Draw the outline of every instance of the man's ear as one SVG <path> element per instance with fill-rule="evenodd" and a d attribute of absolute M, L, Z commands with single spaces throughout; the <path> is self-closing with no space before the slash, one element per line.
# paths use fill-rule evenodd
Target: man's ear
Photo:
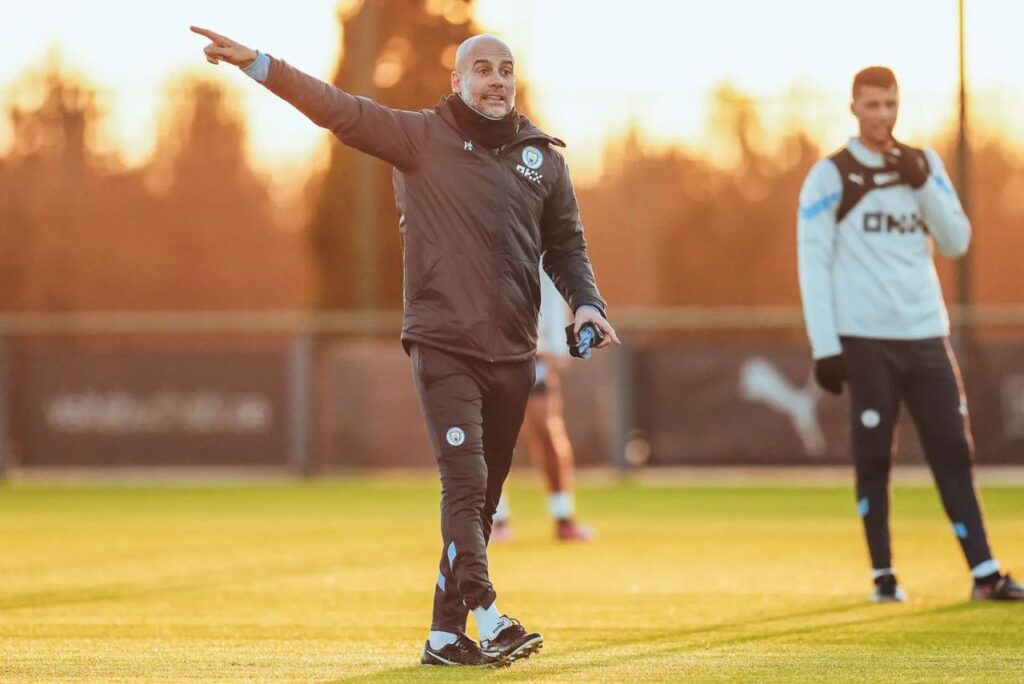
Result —
<path fill-rule="evenodd" d="M 460 76 L 458 72 L 453 70 L 451 74 L 451 84 L 452 92 L 457 94 L 461 94 L 461 80 Z"/>

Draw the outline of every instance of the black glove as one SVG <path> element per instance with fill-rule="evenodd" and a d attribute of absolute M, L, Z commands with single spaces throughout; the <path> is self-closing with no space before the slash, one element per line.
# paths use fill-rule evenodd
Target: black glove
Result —
<path fill-rule="evenodd" d="M 842 354 L 826 357 L 814 360 L 814 374 L 817 384 L 826 391 L 832 394 L 838 395 L 842 394 L 845 377 L 845 372 Z"/>
<path fill-rule="evenodd" d="M 909 184 L 912 188 L 917 189 L 923 186 L 926 182 L 930 173 L 929 164 L 923 151 L 895 141 L 895 146 L 888 151 L 884 153 L 886 168 L 898 172 L 901 178 Z"/>
<path fill-rule="evenodd" d="M 592 348 L 597 346 L 604 340 L 604 336 L 598 328 L 592 323 L 587 323 L 581 328 L 578 340 L 575 333 L 575 324 L 571 324 L 566 327 L 566 335 L 567 343 L 570 352 L 570 356 L 577 358 L 588 359 Z"/>

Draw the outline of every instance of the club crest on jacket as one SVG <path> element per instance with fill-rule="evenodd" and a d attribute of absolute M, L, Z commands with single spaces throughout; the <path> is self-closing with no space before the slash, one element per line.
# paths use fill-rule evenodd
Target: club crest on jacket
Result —
<path fill-rule="evenodd" d="M 543 163 L 543 155 L 540 150 L 533 146 L 527 146 L 522 153 L 522 158 L 525 165 L 530 169 L 538 169 Z"/>

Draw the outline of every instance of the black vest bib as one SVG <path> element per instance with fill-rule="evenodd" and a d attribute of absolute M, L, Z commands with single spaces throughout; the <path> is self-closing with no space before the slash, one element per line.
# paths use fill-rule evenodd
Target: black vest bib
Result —
<path fill-rule="evenodd" d="M 835 164 L 839 171 L 842 183 L 842 194 L 839 206 L 837 207 L 836 222 L 839 223 L 867 194 L 873 190 L 905 184 L 899 173 L 893 169 L 866 166 L 857 160 L 847 147 L 845 147 L 828 158 Z"/>

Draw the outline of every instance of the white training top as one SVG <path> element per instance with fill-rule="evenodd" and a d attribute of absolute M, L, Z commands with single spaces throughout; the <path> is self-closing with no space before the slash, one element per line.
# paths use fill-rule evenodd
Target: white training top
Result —
<path fill-rule="evenodd" d="M 841 353 L 840 335 L 887 339 L 911 340 L 946 336 L 949 332 L 949 322 L 932 256 L 933 243 L 943 255 L 955 258 L 967 252 L 972 229 L 938 155 L 932 149 L 925 150 L 931 174 L 923 187 L 915 190 L 905 183 L 871 190 L 837 223 L 837 210 L 843 192 L 839 169 L 831 159 L 820 160 L 810 171 L 801 190 L 798 218 L 798 269 L 804 316 L 814 359 Z M 859 163 L 879 170 L 875 182 L 884 183 L 883 156 L 866 148 L 856 137 L 846 146 Z M 850 182 L 857 182 L 860 174 L 851 174 Z"/>
<path fill-rule="evenodd" d="M 538 325 L 538 352 L 554 356 L 568 356 L 569 352 L 566 340 L 565 328 L 569 322 L 569 309 L 559 291 L 546 273 L 541 268 L 541 296 L 540 315 Z"/>

